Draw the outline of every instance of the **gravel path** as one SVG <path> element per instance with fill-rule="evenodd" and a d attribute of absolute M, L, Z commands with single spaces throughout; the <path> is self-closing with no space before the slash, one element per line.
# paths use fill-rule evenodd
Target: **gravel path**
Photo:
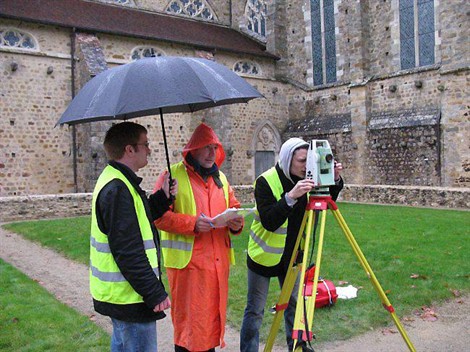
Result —
<path fill-rule="evenodd" d="M 94 313 L 88 287 L 88 270 L 86 266 L 69 260 L 49 249 L 40 246 L 24 239 L 20 236 L 6 231 L 0 227 L 0 258 L 11 264 L 38 282 L 59 300 L 72 307 L 89 318 L 110 333 L 111 329 L 110 319 Z M 470 297 L 464 296 L 452 300 L 441 306 L 434 309 L 438 319 L 432 322 L 416 317 L 406 320 L 405 329 L 417 351 L 429 352 L 470 351 Z M 394 326 L 388 329 L 375 330 L 347 341 L 323 344 L 318 342 L 314 346 L 316 351 L 340 352 L 399 352 L 408 350 L 401 336 Z M 159 352 L 169 352 L 173 350 L 171 320 L 167 318 L 158 322 L 158 336 Z M 239 350 L 238 332 L 228 327 L 226 333 L 226 339 L 227 347 L 222 350 L 225 352 L 235 352 Z M 279 352 L 285 350 L 278 346 L 273 352 Z"/>

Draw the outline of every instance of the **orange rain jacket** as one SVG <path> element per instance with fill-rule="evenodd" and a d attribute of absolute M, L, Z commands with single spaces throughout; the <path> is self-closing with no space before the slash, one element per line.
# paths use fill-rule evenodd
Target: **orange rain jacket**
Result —
<path fill-rule="evenodd" d="M 171 312 L 174 329 L 174 343 L 191 351 L 205 351 L 218 346 L 225 347 L 224 337 L 226 318 L 226 309 L 228 297 L 228 281 L 230 261 L 230 240 L 228 228 L 216 228 L 208 232 L 200 233 L 194 232 L 197 217 L 174 212 L 170 210 L 155 222 L 156 227 L 162 230 L 195 237 L 192 256 L 188 265 L 182 269 L 167 268 L 172 303 Z M 193 168 L 184 161 L 195 199 L 197 216 L 203 213 L 209 217 L 215 217 L 227 208 L 223 190 L 218 188 L 211 176 L 205 182 L 201 176 L 195 172 Z M 221 144 L 214 131 L 207 125 L 201 124 L 195 131 L 183 151 L 184 158 L 189 151 L 201 148 L 211 144 L 218 144 L 215 162 L 219 168 L 225 159 L 225 153 Z M 229 186 L 229 207 L 239 207 L 240 205 L 234 194 L 233 189 Z M 159 189 L 164 179 L 161 174 L 154 189 Z"/>

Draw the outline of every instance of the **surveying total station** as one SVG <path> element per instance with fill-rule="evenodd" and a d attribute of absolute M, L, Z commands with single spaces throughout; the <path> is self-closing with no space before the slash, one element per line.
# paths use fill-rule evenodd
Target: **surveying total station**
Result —
<path fill-rule="evenodd" d="M 332 151 L 327 140 L 312 140 L 309 144 L 306 169 L 306 178 L 312 179 L 316 186 L 309 194 L 309 198 L 282 289 L 277 303 L 275 307 L 276 312 L 264 350 L 266 352 L 271 351 L 281 322 L 283 313 L 287 306 L 297 278 L 300 274 L 297 296 L 297 303 L 292 334 L 294 341 L 293 352 L 314 351 L 311 342 L 315 337 L 312 329 L 314 316 L 316 295 L 321 265 L 324 235 L 326 220 L 326 210 L 330 209 L 350 245 L 380 298 L 383 306 L 390 314 L 400 333 L 410 351 L 416 351 L 387 297 L 339 210 L 338 207 L 329 194 L 329 186 L 335 184 L 334 175 L 334 159 Z M 313 288 L 307 290 L 307 286 L 311 287 L 311 283 L 306 282 L 311 275 L 305 275 L 313 262 L 309 252 L 313 252 L 316 229 L 320 224 L 316 259 L 314 263 Z"/>

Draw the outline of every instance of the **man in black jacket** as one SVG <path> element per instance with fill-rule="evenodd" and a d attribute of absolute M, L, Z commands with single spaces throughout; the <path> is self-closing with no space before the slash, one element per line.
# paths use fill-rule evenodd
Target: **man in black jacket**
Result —
<path fill-rule="evenodd" d="M 125 122 L 113 126 L 107 132 L 104 143 L 106 153 L 110 161 L 98 179 L 93 194 L 90 259 L 90 286 L 95 310 L 101 314 L 110 316 L 113 324 L 113 333 L 111 343 L 111 351 L 157 351 L 156 320 L 165 318 L 164 310 L 169 308 L 171 304 L 161 280 L 159 239 L 153 221 L 169 209 L 170 202 L 170 189 L 167 178 L 162 188 L 148 199 L 140 186 L 142 179 L 136 175 L 137 171 L 147 165 L 147 158 L 150 152 L 146 127 L 130 122 Z M 171 187 L 171 194 L 176 194 L 177 184 Z"/>
<path fill-rule="evenodd" d="M 245 309 L 240 338 L 240 347 L 242 352 L 254 352 L 259 350 L 259 331 L 262 321 L 271 277 L 277 277 L 281 287 L 284 281 L 305 211 L 308 199 L 308 194 L 315 185 L 313 181 L 305 178 L 308 143 L 298 138 L 291 138 L 282 145 L 279 155 L 279 162 L 273 167 L 258 177 L 255 184 L 255 196 L 257 213 L 251 227 L 247 258 L 248 274 L 248 282 L 247 305 Z M 293 289 L 288 307 L 284 312 L 287 345 L 290 352 L 293 348 L 292 334 L 295 311 L 297 288 Z M 335 201 L 339 194 L 343 186 L 343 181 L 340 175 L 341 164 L 337 163 L 335 167 L 335 185 L 329 188 L 330 194 Z M 285 243 L 280 249 L 279 243 Z"/>

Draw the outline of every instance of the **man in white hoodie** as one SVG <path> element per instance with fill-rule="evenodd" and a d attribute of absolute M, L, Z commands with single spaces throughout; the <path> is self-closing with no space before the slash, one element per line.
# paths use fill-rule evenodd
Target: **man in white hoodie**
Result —
<path fill-rule="evenodd" d="M 245 352 L 259 351 L 259 331 L 262 321 L 271 277 L 277 277 L 280 285 L 282 287 L 302 221 L 308 200 L 308 194 L 315 185 L 313 181 L 305 178 L 308 148 L 309 144 L 300 138 L 290 138 L 281 147 L 278 163 L 258 177 L 255 183 L 255 192 L 256 208 L 255 217 L 251 227 L 247 258 L 248 276 L 248 283 L 247 304 L 245 309 L 240 338 L 240 351 Z M 292 332 L 295 313 L 297 285 L 292 292 L 288 307 L 284 312 L 286 340 L 290 352 L 293 348 Z M 340 175 L 341 163 L 336 163 L 335 168 L 335 185 L 331 186 L 329 190 L 334 201 L 343 187 L 343 181 Z"/>

